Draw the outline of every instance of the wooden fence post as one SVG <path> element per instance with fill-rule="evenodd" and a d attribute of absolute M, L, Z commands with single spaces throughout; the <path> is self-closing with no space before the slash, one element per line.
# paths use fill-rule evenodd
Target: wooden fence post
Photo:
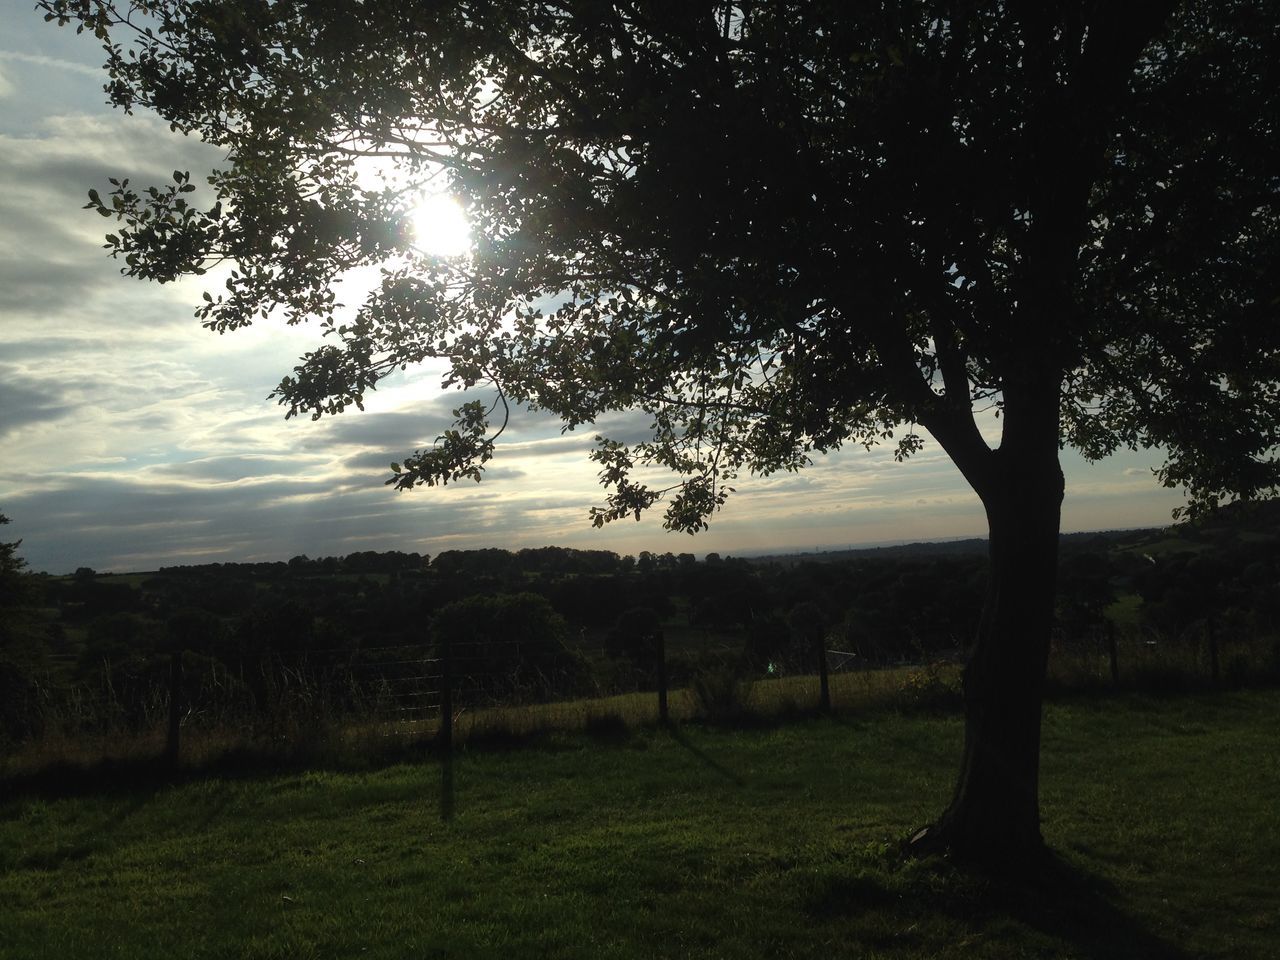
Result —
<path fill-rule="evenodd" d="M 439 733 L 440 747 L 446 757 L 451 755 L 453 747 L 453 668 L 451 642 L 447 636 L 442 636 L 440 640 L 441 668 L 441 713 Z"/>
<path fill-rule="evenodd" d="M 831 705 L 830 701 L 829 680 L 827 657 L 827 652 L 825 644 L 825 632 L 819 629 L 816 634 L 820 685 L 820 705 L 822 712 L 829 713 Z"/>
<path fill-rule="evenodd" d="M 451 641 L 447 633 L 442 633 L 439 642 L 441 660 L 440 723 L 438 735 L 441 754 L 441 819 L 449 822 L 454 816 L 455 800 L 453 734 L 453 662 Z"/>
<path fill-rule="evenodd" d="M 181 696 L 183 670 L 182 658 L 183 652 L 181 648 L 177 648 L 171 653 L 170 672 L 168 726 L 165 753 L 165 762 L 172 767 L 177 767 L 180 755 Z"/>
<path fill-rule="evenodd" d="M 669 724 L 668 693 L 668 683 L 665 659 L 665 640 L 663 631 L 659 629 L 657 636 L 657 674 L 658 696 L 658 707 L 660 723 L 664 725 Z"/>
<path fill-rule="evenodd" d="M 1118 652 L 1115 626 L 1114 622 L 1109 619 L 1105 620 L 1106 637 L 1110 662 L 1110 672 L 1113 685 L 1119 685 L 1119 680 Z"/>
<path fill-rule="evenodd" d="M 1220 676 L 1219 649 L 1214 619 L 1211 615 L 1207 621 L 1207 635 L 1210 657 L 1211 679 L 1214 686 L 1219 684 Z"/>

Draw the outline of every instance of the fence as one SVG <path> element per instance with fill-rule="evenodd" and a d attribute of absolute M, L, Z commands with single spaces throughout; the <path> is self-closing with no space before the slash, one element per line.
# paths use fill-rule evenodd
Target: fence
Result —
<path fill-rule="evenodd" d="M 640 693 L 653 696 L 658 720 L 668 722 L 670 686 L 690 687 L 719 672 L 734 683 L 753 671 L 767 677 L 795 671 L 796 664 L 743 664 L 740 643 L 705 638 L 694 648 L 685 637 L 671 656 L 660 631 L 653 646 L 629 657 L 600 645 L 546 641 L 442 638 L 433 644 L 245 652 L 176 650 L 89 660 L 83 655 L 50 655 L 21 670 L 0 664 L 5 692 L 0 740 L 11 745 L 48 735 L 104 737 L 164 733 L 165 755 L 173 764 L 180 760 L 184 733 L 230 729 L 251 740 L 303 739 L 340 723 L 359 723 L 384 735 L 450 738 L 451 719 L 465 711 Z M 803 673 L 822 673 L 822 705 L 829 706 L 825 659 L 819 643 Z"/>
<path fill-rule="evenodd" d="M 493 708 L 576 702 L 632 694 L 645 698 L 647 715 L 666 723 L 672 715 L 671 690 L 683 689 L 704 714 L 729 713 L 741 707 L 743 680 L 807 677 L 807 709 L 832 707 L 832 676 L 868 672 L 866 658 L 832 643 L 836 638 L 817 633 L 782 660 L 751 661 L 732 637 L 692 647 L 687 637 L 665 644 L 660 635 L 651 651 L 631 660 L 601 646 L 513 640 L 448 639 L 426 644 L 212 654 L 188 650 L 88 663 L 82 655 L 49 656 L 22 671 L 0 662 L 0 747 L 8 750 L 49 737 L 92 739 L 162 738 L 164 757 L 174 765 L 184 757 L 184 737 L 221 731 L 255 743 L 302 743 L 356 727 L 366 736 L 433 740 L 445 750 L 452 745 L 456 717 Z M 1176 665 L 1181 677 L 1214 683 L 1231 682 L 1241 673 L 1240 644 L 1208 621 L 1177 642 L 1109 629 L 1093 637 L 1058 642 L 1053 667 L 1069 683 L 1112 683 Z"/>

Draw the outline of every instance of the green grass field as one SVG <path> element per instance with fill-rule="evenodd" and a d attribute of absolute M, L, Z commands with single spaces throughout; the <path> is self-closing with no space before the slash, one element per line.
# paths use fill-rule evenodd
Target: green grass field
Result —
<path fill-rule="evenodd" d="M 547 734 L 515 749 L 468 748 L 455 763 L 454 817 L 440 817 L 441 766 L 433 761 L 369 771 L 194 779 L 174 785 L 103 784 L 95 793 L 59 798 L 30 795 L 0 800 L 0 958 L 354 957 L 890 957 L 1271 958 L 1280 954 L 1280 751 L 1275 733 L 1280 691 L 1250 691 L 1179 698 L 1119 697 L 1056 703 L 1046 709 L 1043 779 L 1044 832 L 1060 863 L 1040 884 L 968 876 L 939 861 L 901 861 L 896 843 L 945 804 L 959 753 L 961 726 L 955 717 L 878 711 L 735 730 L 686 723 L 674 730 L 603 728 L 596 734 Z"/>

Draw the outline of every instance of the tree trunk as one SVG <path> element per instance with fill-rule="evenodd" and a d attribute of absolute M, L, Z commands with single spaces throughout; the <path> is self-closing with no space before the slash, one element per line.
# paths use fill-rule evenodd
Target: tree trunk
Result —
<path fill-rule="evenodd" d="M 1050 429 L 1020 433 L 1007 423 L 1004 440 L 987 465 L 981 483 L 974 484 L 983 500 L 989 524 L 989 580 L 978 638 L 964 673 L 965 742 L 959 778 L 950 804 L 937 822 L 916 835 L 912 847 L 922 852 L 946 852 L 958 859 L 1004 867 L 1033 858 L 1043 849 L 1039 820 L 1038 785 L 1042 699 L 1053 616 L 1063 479 L 1057 458 L 1056 404 Z"/>

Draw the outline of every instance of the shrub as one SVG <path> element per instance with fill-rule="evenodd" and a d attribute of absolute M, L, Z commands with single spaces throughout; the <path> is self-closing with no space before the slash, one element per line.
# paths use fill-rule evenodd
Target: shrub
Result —
<path fill-rule="evenodd" d="M 543 596 L 528 593 L 489 596 L 474 596 L 443 606 L 432 620 L 432 632 L 439 652 L 447 640 L 453 661 L 455 700 L 488 700 L 543 701 L 585 693 L 588 685 L 587 666 L 581 655 L 567 646 L 567 624 Z"/>
<path fill-rule="evenodd" d="M 963 692 L 955 676 L 945 671 L 945 663 L 931 662 L 919 667 L 908 670 L 899 682 L 897 693 L 903 706 L 917 709 L 952 710 L 963 705 Z"/>
<path fill-rule="evenodd" d="M 716 663 L 706 664 L 695 671 L 691 678 L 691 690 L 698 715 L 710 720 L 731 720 L 744 714 L 752 685 L 751 681 L 743 679 L 740 665 L 727 659 Z"/>

